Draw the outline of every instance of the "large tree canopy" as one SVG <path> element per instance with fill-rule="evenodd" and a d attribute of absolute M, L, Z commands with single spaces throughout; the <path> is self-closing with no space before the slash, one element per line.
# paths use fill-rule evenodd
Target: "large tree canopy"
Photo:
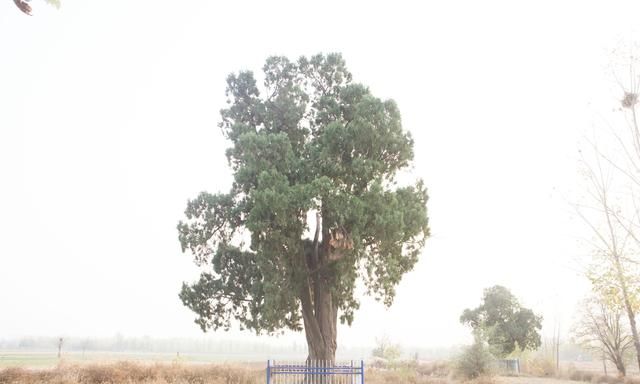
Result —
<path fill-rule="evenodd" d="M 538 332 L 541 328 L 542 317 L 538 316 L 530 309 L 521 307 L 516 297 L 505 287 L 498 285 L 485 289 L 481 305 L 474 309 L 465 309 L 460 319 L 462 323 L 471 326 L 477 336 L 484 338 L 490 346 L 493 353 L 499 356 L 505 356 L 519 349 L 523 351 L 527 349 L 537 349 L 541 344 L 541 338 Z"/>
<path fill-rule="evenodd" d="M 350 324 L 359 303 L 355 295 L 356 280 L 361 277 L 370 294 L 390 305 L 401 277 L 413 267 L 429 233 L 426 205 L 427 193 L 422 181 L 409 185 L 398 185 L 396 173 L 409 165 L 413 158 L 413 139 L 401 126 L 400 114 L 395 102 L 374 97 L 366 86 L 354 83 L 340 54 L 329 54 L 291 61 L 284 57 L 270 57 L 264 66 L 264 87 L 259 87 L 252 72 L 242 71 L 227 78 L 228 107 L 222 110 L 220 127 L 231 145 L 226 154 L 235 179 L 229 193 L 203 193 L 187 203 L 186 220 L 177 224 L 183 252 L 190 251 L 203 271 L 198 282 L 183 285 L 179 298 L 197 314 L 196 322 L 204 330 L 230 327 L 234 319 L 243 328 L 271 334 L 284 329 L 305 330 L 310 358 L 333 359 L 335 353 L 337 319 Z"/>

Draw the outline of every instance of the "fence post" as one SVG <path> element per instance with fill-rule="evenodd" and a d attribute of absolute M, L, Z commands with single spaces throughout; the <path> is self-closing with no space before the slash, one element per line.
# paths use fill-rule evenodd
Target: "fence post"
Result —
<path fill-rule="evenodd" d="M 365 380 L 364 367 L 364 362 L 365 361 L 361 360 L 361 384 L 365 384 Z"/>
<path fill-rule="evenodd" d="M 350 362 L 351 369 L 350 370 L 349 380 L 348 384 L 356 384 L 354 378 L 354 363 L 352 359 Z"/>
<path fill-rule="evenodd" d="M 267 360 L 266 378 L 266 383 L 269 384 L 270 384 L 270 360 Z"/>

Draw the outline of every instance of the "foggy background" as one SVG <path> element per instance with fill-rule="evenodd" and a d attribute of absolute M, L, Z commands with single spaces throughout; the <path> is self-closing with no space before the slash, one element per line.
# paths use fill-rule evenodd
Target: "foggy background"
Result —
<path fill-rule="evenodd" d="M 404 346 L 428 349 L 446 348 L 470 342 L 470 331 L 458 322 L 462 309 L 478 305 L 484 288 L 498 283 L 507 287 L 526 305 L 545 316 L 543 336 L 559 325 L 565 338 L 575 305 L 589 289 L 580 274 L 580 264 L 589 254 L 581 239 L 591 236 L 570 205 L 577 199 L 578 153 L 581 137 L 615 117 L 620 95 L 611 73 L 612 52 L 621 42 L 633 40 L 639 5 L 633 2 L 582 3 L 540 2 L 528 6 L 511 2 L 448 2 L 436 5 L 381 2 L 212 2 L 63 0 L 60 11 L 34 1 L 34 17 L 24 16 L 11 1 L 0 1 L 0 338 L 9 349 L 22 337 L 65 337 L 69 339 L 130 337 L 212 339 L 276 346 L 305 346 L 304 333 L 265 337 L 235 330 L 202 336 L 191 312 L 177 299 L 180 285 L 199 276 L 190 256 L 181 253 L 175 227 L 189 200 L 202 191 L 227 190 L 232 180 L 224 153 L 227 145 L 218 127 L 220 109 L 225 106 L 225 77 L 231 72 L 247 68 L 258 73 L 268 55 L 291 57 L 341 51 L 355 80 L 369 86 L 375 96 L 397 100 L 405 127 L 415 137 L 415 165 L 411 175 L 423 178 L 430 194 L 428 209 L 432 234 L 415 269 L 403 278 L 391 309 L 365 297 L 352 326 L 338 328 L 340 349 L 371 347 L 383 335 Z"/>

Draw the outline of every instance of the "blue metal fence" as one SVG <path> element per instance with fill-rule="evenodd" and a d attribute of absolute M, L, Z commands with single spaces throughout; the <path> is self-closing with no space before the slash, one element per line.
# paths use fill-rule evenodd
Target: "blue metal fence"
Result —
<path fill-rule="evenodd" d="M 266 371 L 266 384 L 364 384 L 364 363 L 362 360 L 358 362 L 351 361 L 347 362 L 333 362 L 325 360 L 313 360 L 302 363 L 268 360 Z"/>

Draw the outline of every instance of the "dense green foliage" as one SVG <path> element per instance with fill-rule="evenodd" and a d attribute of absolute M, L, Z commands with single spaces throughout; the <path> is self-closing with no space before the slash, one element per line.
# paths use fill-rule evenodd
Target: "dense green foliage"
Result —
<path fill-rule="evenodd" d="M 335 338 L 335 323 L 338 312 L 341 321 L 351 323 L 359 304 L 354 291 L 358 277 L 362 277 L 368 291 L 387 305 L 392 303 L 396 286 L 405 272 L 412 269 L 429 233 L 426 206 L 427 194 L 422 182 L 399 187 L 395 174 L 409 165 L 413 157 L 413 139 L 402 129 L 399 110 L 393 101 L 377 99 L 364 85 L 354 83 L 340 54 L 329 54 L 291 61 L 284 57 L 270 57 L 264 66 L 264 87 L 260 89 L 252 72 L 242 71 L 227 78 L 228 107 L 222 110 L 220 127 L 231 144 L 226 154 L 235 179 L 229 193 L 202 193 L 187 204 L 186 221 L 178 223 L 179 237 L 183 251 L 189 250 L 204 269 L 198 282 L 184 285 L 180 297 L 198 316 L 196 322 L 204 329 L 229 328 L 233 318 L 244 328 L 271 333 L 284 329 L 300 330 L 304 324 L 308 340 L 311 332 L 321 339 Z"/>
<path fill-rule="evenodd" d="M 485 290 L 481 305 L 474 309 L 465 309 L 460 319 L 462 323 L 471 326 L 475 334 L 486 340 L 491 348 L 491 352 L 498 356 L 504 356 L 513 352 L 517 349 L 523 351 L 528 349 L 535 350 L 541 345 L 541 338 L 539 332 L 542 325 L 542 317 L 535 315 L 531 309 L 521 307 L 517 299 L 509 290 L 502 286 L 497 285 Z"/>

